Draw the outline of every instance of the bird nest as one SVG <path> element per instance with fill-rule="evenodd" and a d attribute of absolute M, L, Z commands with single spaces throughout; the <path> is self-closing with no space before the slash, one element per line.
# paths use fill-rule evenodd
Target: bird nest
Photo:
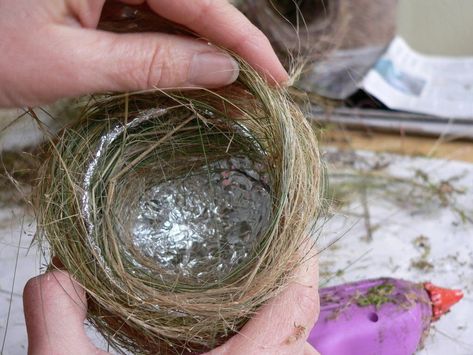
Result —
<path fill-rule="evenodd" d="M 235 84 L 219 90 L 157 91 L 97 98 L 84 109 L 81 119 L 51 142 L 47 159 L 41 172 L 36 201 L 39 237 L 88 293 L 88 318 L 116 349 L 129 350 L 135 353 L 177 353 L 203 351 L 217 346 L 240 329 L 262 304 L 276 296 L 288 283 L 294 270 L 307 256 L 307 242 L 313 243 L 311 236 L 321 205 L 321 165 L 314 131 L 284 89 L 269 86 L 258 74 L 243 63 L 240 77 Z"/>

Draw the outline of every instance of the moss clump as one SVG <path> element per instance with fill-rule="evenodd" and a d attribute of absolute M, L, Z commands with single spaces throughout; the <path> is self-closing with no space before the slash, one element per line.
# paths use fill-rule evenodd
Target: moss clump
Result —
<path fill-rule="evenodd" d="M 373 305 L 379 310 L 380 306 L 386 303 L 393 302 L 392 294 L 394 290 L 394 285 L 387 283 L 370 288 L 365 295 L 360 295 L 356 298 L 356 302 L 358 306 L 365 307 Z"/>

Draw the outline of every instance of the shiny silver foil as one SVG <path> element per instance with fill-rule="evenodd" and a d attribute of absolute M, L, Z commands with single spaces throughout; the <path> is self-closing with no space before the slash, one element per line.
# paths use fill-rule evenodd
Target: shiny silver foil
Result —
<path fill-rule="evenodd" d="M 97 217 L 91 203 L 93 199 L 93 191 L 95 187 L 93 183 L 93 177 L 97 172 L 97 168 L 101 162 L 110 145 L 116 141 L 127 129 L 135 127 L 141 123 L 150 119 L 158 117 L 166 113 L 167 109 L 150 109 L 143 112 L 131 121 L 125 124 L 118 124 L 112 128 L 100 138 L 98 145 L 95 149 L 94 155 L 88 164 L 83 179 L 83 191 L 81 208 L 87 230 L 86 240 L 98 259 L 111 282 L 115 283 L 119 287 L 124 287 L 114 277 L 102 254 L 102 251 L 99 245 L 96 230 L 94 221 Z"/>
<path fill-rule="evenodd" d="M 148 189 L 140 201 L 133 229 L 133 244 L 145 256 L 153 259 L 173 277 L 179 276 L 199 282 L 217 282 L 246 260 L 259 242 L 259 238 L 268 226 L 271 209 L 270 193 L 267 183 L 267 179 L 261 167 L 244 157 L 237 157 L 226 160 L 218 161 L 191 174 L 159 184 Z"/>
<path fill-rule="evenodd" d="M 133 246 L 144 256 L 153 260 L 167 273 L 161 277 L 169 276 L 174 280 L 182 277 L 193 282 L 217 282 L 248 259 L 269 224 L 271 209 L 271 200 L 268 182 L 268 176 L 261 164 L 253 162 L 246 157 L 241 156 L 215 162 L 177 178 L 159 183 L 148 188 L 140 199 L 136 211 L 132 211 L 131 233 Z M 110 280 L 120 287 L 124 286 L 116 280 L 102 255 L 99 241 L 101 237 L 94 226 L 98 216 L 92 206 L 93 192 L 95 187 L 92 181 L 109 148 L 128 129 L 139 126 L 143 122 L 158 117 L 168 111 L 164 109 L 152 109 L 143 112 L 127 124 L 117 124 L 102 136 L 86 169 L 83 180 L 82 211 L 87 229 L 87 240 Z M 241 134 L 245 134 L 242 127 L 235 127 Z M 134 260 L 136 267 L 141 265 Z"/>

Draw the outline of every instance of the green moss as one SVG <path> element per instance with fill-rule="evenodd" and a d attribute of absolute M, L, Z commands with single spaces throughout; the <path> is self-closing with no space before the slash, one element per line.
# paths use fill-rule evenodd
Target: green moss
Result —
<path fill-rule="evenodd" d="M 373 305 L 378 309 L 381 305 L 393 301 L 392 294 L 394 290 L 394 285 L 387 283 L 370 288 L 367 293 L 363 295 L 359 295 L 356 299 L 356 304 L 362 307 L 365 307 Z"/>

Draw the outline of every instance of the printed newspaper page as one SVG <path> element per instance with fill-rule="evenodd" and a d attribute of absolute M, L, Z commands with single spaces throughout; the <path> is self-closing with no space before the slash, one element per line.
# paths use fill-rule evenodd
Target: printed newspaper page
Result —
<path fill-rule="evenodd" d="M 361 84 L 363 89 L 380 100 L 391 109 L 429 114 L 442 117 L 453 118 L 473 118 L 473 57 L 444 57 L 423 55 L 412 50 L 402 38 L 396 36 L 386 52 L 364 78 Z"/>

